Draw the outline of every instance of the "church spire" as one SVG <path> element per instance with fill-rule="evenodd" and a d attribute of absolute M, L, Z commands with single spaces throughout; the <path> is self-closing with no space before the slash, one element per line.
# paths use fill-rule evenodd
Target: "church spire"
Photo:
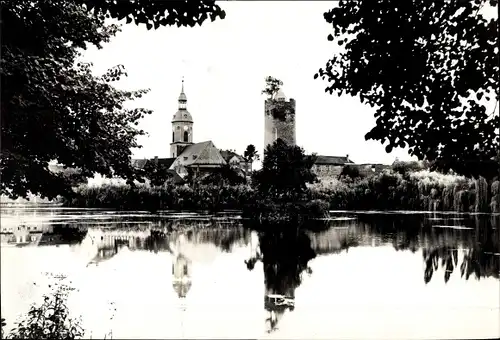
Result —
<path fill-rule="evenodd" d="M 186 110 L 187 102 L 187 98 L 184 92 L 184 76 L 182 80 L 181 92 L 178 99 L 179 105 L 179 109 L 182 110 Z"/>

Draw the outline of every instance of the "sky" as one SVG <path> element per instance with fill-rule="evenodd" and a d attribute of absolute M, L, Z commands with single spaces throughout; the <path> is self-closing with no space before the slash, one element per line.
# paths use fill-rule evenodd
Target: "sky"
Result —
<path fill-rule="evenodd" d="M 411 159 L 405 149 L 397 149 L 388 155 L 379 141 L 366 141 L 364 137 L 375 125 L 374 110 L 360 103 L 358 99 L 347 96 L 340 97 L 325 93 L 326 82 L 312 77 L 335 53 L 335 45 L 326 38 L 333 31 L 323 17 L 323 13 L 334 7 L 337 3 L 324 1 L 253 1 L 233 2 L 219 2 L 226 13 L 226 19 L 213 22 L 206 21 L 201 27 L 164 27 L 149 31 L 144 27 L 123 23 L 122 31 L 100 50 L 91 47 L 82 57 L 93 63 L 95 74 L 102 74 L 109 68 L 118 64 L 124 65 L 129 76 L 117 85 L 129 89 L 149 88 L 150 92 L 133 105 L 153 110 L 152 114 L 144 118 L 138 126 L 149 134 L 138 139 L 143 148 L 133 150 L 133 158 L 169 157 L 171 137 L 171 118 L 177 110 L 182 78 L 184 77 L 188 111 L 192 114 L 194 122 L 193 141 L 198 142 L 210 140 L 220 149 L 232 149 L 242 154 L 248 144 L 254 144 L 261 155 L 264 147 L 264 97 L 261 93 L 267 76 L 277 77 L 284 82 L 283 90 L 287 97 L 296 99 L 296 143 L 310 153 L 314 152 L 321 155 L 347 156 L 356 163 L 392 163 L 395 158 Z"/>

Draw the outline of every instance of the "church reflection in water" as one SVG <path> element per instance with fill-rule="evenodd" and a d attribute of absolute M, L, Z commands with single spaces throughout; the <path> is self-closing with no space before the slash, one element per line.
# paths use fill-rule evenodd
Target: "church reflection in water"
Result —
<path fill-rule="evenodd" d="M 172 283 L 173 287 L 179 298 L 185 298 L 192 285 L 191 270 L 191 261 L 185 256 L 180 252 L 173 260 L 172 267 Z"/>

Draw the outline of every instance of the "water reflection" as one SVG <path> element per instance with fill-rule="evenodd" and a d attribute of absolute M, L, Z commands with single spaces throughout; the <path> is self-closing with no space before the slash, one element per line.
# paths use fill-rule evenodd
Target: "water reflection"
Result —
<path fill-rule="evenodd" d="M 1 238 L 2 246 L 15 246 L 19 247 L 67 244 L 71 245 L 78 244 L 83 240 L 87 233 L 87 227 L 77 226 L 68 224 L 64 225 L 27 225 L 21 224 L 16 226 L 11 226 L 2 228 Z"/>
<path fill-rule="evenodd" d="M 366 299 L 378 302 L 376 294 L 384 295 L 384 303 L 391 290 L 402 286 L 409 291 L 404 300 L 410 306 L 426 299 L 426 305 L 434 300 L 446 306 L 453 302 L 461 306 L 483 300 L 483 291 L 496 301 L 500 296 L 490 287 L 500 279 L 500 242 L 499 235 L 500 215 L 407 214 L 337 213 L 326 229 L 318 232 L 307 231 L 291 226 L 277 228 L 261 225 L 258 232 L 249 230 L 238 220 L 170 217 L 136 213 L 80 212 L 71 211 L 47 214 L 40 210 L 37 215 L 29 211 L 29 218 L 18 214 L 23 223 L 2 224 L 2 256 L 10 248 L 21 261 L 25 272 L 33 272 L 56 264 L 59 254 L 78 254 L 66 261 L 69 275 L 80 276 L 80 288 L 90 287 L 82 300 L 91 299 L 95 291 L 104 288 L 106 281 L 112 288 L 103 296 L 117 301 L 119 319 L 124 320 L 132 316 L 124 315 L 126 309 L 147 306 L 137 316 L 143 322 L 169 322 L 172 307 L 182 312 L 174 321 L 181 324 L 181 331 L 174 331 L 175 325 L 159 329 L 149 337 L 178 337 L 186 331 L 188 337 L 198 337 L 195 328 L 208 329 L 205 337 L 222 337 L 216 327 L 225 329 L 227 337 L 237 337 L 238 331 L 230 323 L 240 322 L 241 331 L 260 327 L 272 336 L 290 338 L 292 330 L 311 327 L 310 332 L 316 334 L 319 326 L 308 326 L 307 315 L 321 318 L 316 309 L 321 309 L 325 319 L 340 318 L 335 330 L 323 330 L 324 338 L 347 337 L 363 338 L 368 335 L 341 322 L 349 322 L 351 301 L 359 298 L 359 310 L 368 315 L 369 306 Z M 142 298 L 132 306 L 130 290 L 137 285 L 143 288 L 144 282 L 130 278 L 130 272 L 139 272 L 150 282 L 151 298 Z M 2 276 L 2 294 L 12 299 L 2 307 L 2 314 L 17 303 L 11 292 L 22 290 Z M 374 280 L 378 285 L 370 294 L 364 289 L 353 289 L 350 297 L 332 296 L 331 290 L 344 291 L 355 285 L 373 285 Z M 128 334 L 130 325 L 116 321 L 116 327 L 122 327 L 121 334 Z M 406 317 L 404 322 L 392 315 L 391 324 L 410 322 L 411 317 Z M 499 309 L 490 303 L 486 320 Z M 13 281 L 18 273 L 13 264 L 9 273 Z M 34 274 L 18 279 L 26 282 L 35 278 Z M 113 288 L 127 285 L 131 280 L 130 287 L 122 291 Z M 86 312 L 89 316 L 98 308 L 94 306 Z M 398 333 L 404 339 L 411 331 Z M 479 311 L 465 312 L 467 318 Z M 419 313 L 409 307 L 405 313 Z M 488 320 L 489 331 L 496 325 Z M 2 274 L 7 261 L 2 260 Z M 378 316 L 375 312 L 371 317 L 376 320 Z M 437 336 L 425 333 L 426 338 Z M 154 310 L 153 303 L 161 305 Z M 259 337 L 255 334 L 241 337 Z M 222 320 L 233 317 L 231 322 Z M 235 311 L 225 313 L 222 309 Z M 255 315 L 256 321 L 249 320 Z M 345 328 L 347 333 L 339 333 Z"/>
<path fill-rule="evenodd" d="M 263 264 L 265 289 L 264 298 L 264 307 L 268 314 L 266 321 L 268 327 L 267 331 L 270 332 L 276 330 L 279 322 L 287 310 L 292 311 L 295 309 L 295 291 L 300 285 L 302 281 L 302 274 L 304 271 L 311 274 L 312 270 L 308 266 L 308 262 L 317 256 L 311 245 L 311 238 L 304 232 L 300 230 L 296 232 L 260 232 L 258 236 L 259 246 L 258 250 L 255 255 L 245 261 L 248 269 L 253 270 L 256 262 L 260 260 Z M 292 230 L 297 228 L 297 226 L 287 226 Z"/>

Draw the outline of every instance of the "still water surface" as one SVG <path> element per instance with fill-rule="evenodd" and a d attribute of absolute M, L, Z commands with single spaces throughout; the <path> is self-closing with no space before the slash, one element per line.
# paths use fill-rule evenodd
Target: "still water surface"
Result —
<path fill-rule="evenodd" d="M 10 208 L 2 207 L 1 288 L 1 316 L 7 319 L 7 328 L 48 290 L 54 275 L 64 275 L 68 284 L 75 288 L 67 301 L 73 316 L 80 316 L 88 338 L 220 338 L 381 339 L 487 338 L 500 336 L 500 282 L 499 215 L 458 215 L 454 214 L 338 212 L 326 232 L 302 232 L 288 236 L 258 233 L 243 227 L 246 222 L 226 215 L 210 219 L 192 214 L 177 215 L 173 214 L 155 215 L 140 212 L 124 213 L 95 210 L 20 207 Z"/>

